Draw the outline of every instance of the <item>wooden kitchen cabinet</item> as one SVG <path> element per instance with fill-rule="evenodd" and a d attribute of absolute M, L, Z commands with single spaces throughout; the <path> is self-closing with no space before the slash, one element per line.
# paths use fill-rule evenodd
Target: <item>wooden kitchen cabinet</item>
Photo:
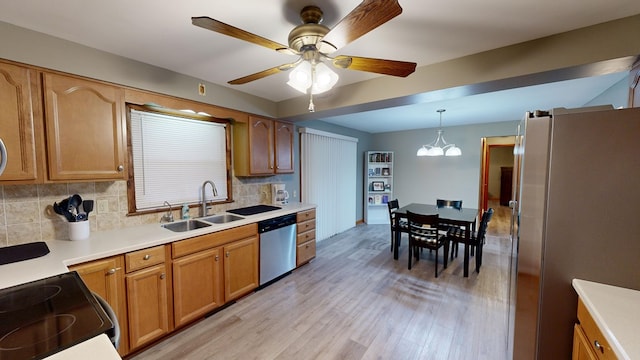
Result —
<path fill-rule="evenodd" d="M 294 125 L 262 117 L 250 116 L 247 122 L 236 122 L 233 126 L 234 150 L 234 167 L 236 176 L 260 176 L 284 173 L 293 173 L 293 137 Z"/>
<path fill-rule="evenodd" d="M 170 276 L 165 261 L 165 251 L 170 252 L 170 247 L 158 246 L 152 248 L 139 250 L 125 255 L 127 303 L 129 340 L 129 347 L 133 350 L 167 334 L 172 330 L 170 319 L 172 305 L 170 287 Z"/>
<path fill-rule="evenodd" d="M 580 298 L 579 298 L 577 311 L 578 323 L 574 325 L 573 351 L 572 356 L 572 360 L 581 360 L 585 359 L 596 360 L 612 360 L 617 358 L 610 345 L 603 335 L 602 331 L 598 326 Z"/>
<path fill-rule="evenodd" d="M 256 235 L 229 244 L 224 246 L 223 250 L 224 254 L 224 267 L 225 301 L 230 301 L 238 298 L 252 291 L 258 287 L 259 283 L 259 243 L 258 236 Z"/>
<path fill-rule="evenodd" d="M 223 304 L 223 268 L 222 249 L 218 247 L 201 251 L 172 260 L 173 275 L 174 317 L 175 326 L 180 327 L 208 313 Z M 174 249 L 184 243 L 190 240 L 174 243 Z"/>
<path fill-rule="evenodd" d="M 42 120 L 42 113 L 40 97 L 41 89 L 39 84 L 37 71 L 26 67 L 0 62 L 0 107 L 1 111 L 0 118 L 0 137 L 7 151 L 7 162 L 5 170 L 0 176 L 0 184 L 41 183 L 43 178 L 42 164 L 38 161 L 43 151 Z"/>
<path fill-rule="evenodd" d="M 126 310 L 126 300 L 124 274 L 124 257 L 121 255 L 76 265 L 68 267 L 70 271 L 77 271 L 83 281 L 90 290 L 100 296 L 107 301 L 117 316 L 121 333 L 118 352 L 122 357 L 128 353 L 128 326 Z"/>
<path fill-rule="evenodd" d="M 297 238 L 296 261 L 297 266 L 307 263 L 316 256 L 316 209 L 311 209 L 297 213 Z"/>
<path fill-rule="evenodd" d="M 81 78 L 50 73 L 43 74 L 45 124 L 48 162 L 48 177 L 50 181 L 119 180 L 126 179 L 125 163 L 126 149 L 124 119 L 124 89 L 95 81 L 86 80 Z"/>

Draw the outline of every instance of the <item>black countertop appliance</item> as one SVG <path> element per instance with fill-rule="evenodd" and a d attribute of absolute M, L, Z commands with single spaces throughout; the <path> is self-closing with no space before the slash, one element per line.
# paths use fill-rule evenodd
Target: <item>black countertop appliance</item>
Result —
<path fill-rule="evenodd" d="M 0 290 L 0 360 L 17 359 L 41 359 L 113 329 L 113 324 L 108 316 L 76 272 L 70 272 Z"/>

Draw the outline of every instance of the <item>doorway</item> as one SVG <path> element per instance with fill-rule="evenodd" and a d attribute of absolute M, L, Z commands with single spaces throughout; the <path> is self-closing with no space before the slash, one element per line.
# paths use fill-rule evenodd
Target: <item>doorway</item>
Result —
<path fill-rule="evenodd" d="M 480 189 L 480 206 L 483 211 L 489 208 L 494 208 L 494 214 L 487 230 L 491 235 L 502 236 L 509 236 L 510 213 L 509 204 L 512 194 L 512 184 L 514 157 L 515 136 L 500 136 L 498 137 L 487 137 L 482 139 Z"/>

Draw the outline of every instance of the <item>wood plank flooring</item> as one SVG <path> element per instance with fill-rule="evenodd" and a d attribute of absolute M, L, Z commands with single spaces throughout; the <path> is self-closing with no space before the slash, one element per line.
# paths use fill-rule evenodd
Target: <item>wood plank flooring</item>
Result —
<path fill-rule="evenodd" d="M 240 300 L 235 304 L 199 322 L 132 357 L 136 360 L 157 359 L 439 359 L 506 359 L 506 327 L 509 242 L 507 236 L 488 236 L 480 275 L 473 271 L 467 279 L 462 276 L 462 255 L 457 258 L 435 279 L 433 255 L 426 250 L 411 271 L 407 269 L 407 237 L 403 235 L 399 261 L 394 261 L 390 248 L 389 225 L 361 225 L 318 243 L 316 259 L 279 281 Z"/>

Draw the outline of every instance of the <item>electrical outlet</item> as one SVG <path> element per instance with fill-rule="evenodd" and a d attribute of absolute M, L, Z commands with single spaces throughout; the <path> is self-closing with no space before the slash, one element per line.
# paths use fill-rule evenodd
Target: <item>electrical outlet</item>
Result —
<path fill-rule="evenodd" d="M 108 200 L 104 199 L 97 201 L 97 212 L 100 213 L 105 213 L 109 212 L 109 205 Z"/>
<path fill-rule="evenodd" d="M 297 192 L 295 189 L 293 192 L 293 197 L 296 198 L 297 196 Z"/>

